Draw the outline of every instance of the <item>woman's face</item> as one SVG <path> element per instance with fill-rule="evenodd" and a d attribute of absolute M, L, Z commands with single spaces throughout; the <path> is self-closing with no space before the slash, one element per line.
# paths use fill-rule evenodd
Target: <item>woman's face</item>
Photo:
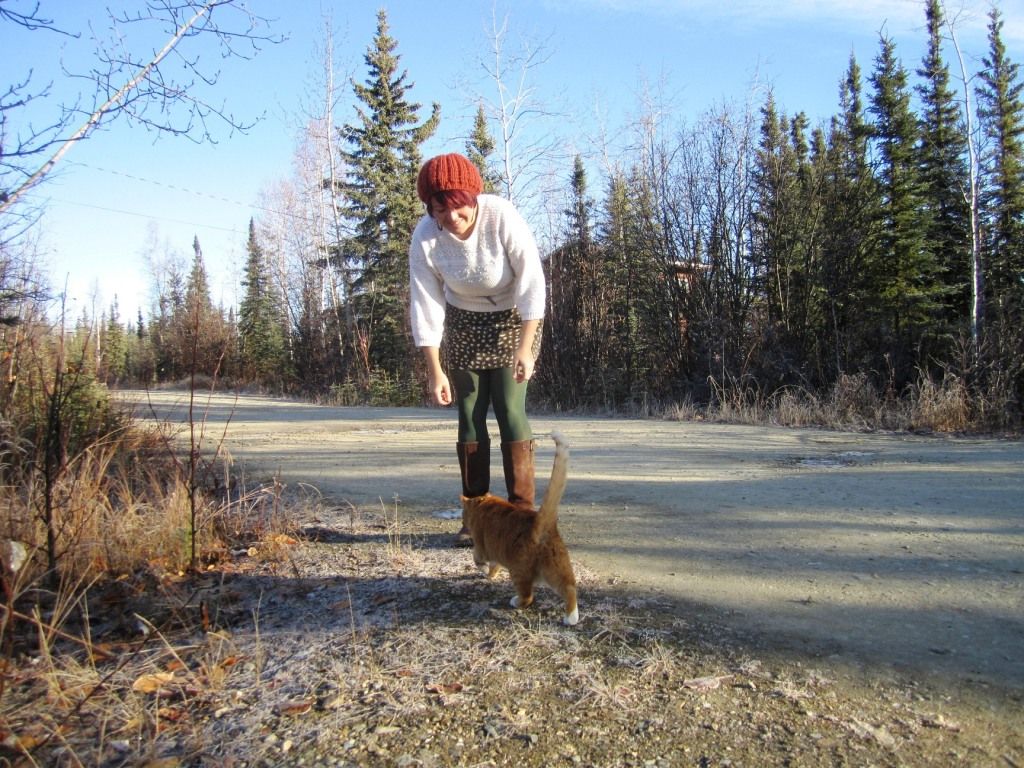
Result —
<path fill-rule="evenodd" d="M 433 202 L 431 213 L 441 228 L 460 239 L 467 239 L 472 232 L 476 218 L 476 205 L 470 205 L 455 207 L 446 207 L 438 202 Z"/>

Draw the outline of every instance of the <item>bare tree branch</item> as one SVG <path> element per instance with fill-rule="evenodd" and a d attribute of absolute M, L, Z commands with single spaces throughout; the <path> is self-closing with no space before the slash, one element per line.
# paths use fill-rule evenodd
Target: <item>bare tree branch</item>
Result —
<path fill-rule="evenodd" d="M 519 203 L 532 183 L 543 174 L 542 161 L 555 159 L 558 155 L 558 140 L 551 132 L 535 131 L 538 122 L 557 117 L 556 113 L 538 100 L 532 78 L 536 71 L 547 63 L 553 54 L 547 48 L 544 42 L 534 45 L 524 40 L 520 51 L 510 54 L 505 47 L 509 31 L 509 21 L 507 16 L 500 20 L 492 8 L 490 61 L 482 61 L 482 67 L 496 90 L 496 98 L 483 100 L 488 118 L 498 126 L 498 152 L 501 159 L 500 180 L 505 197 Z"/>
<path fill-rule="evenodd" d="M 76 107 L 59 106 L 59 115 L 46 129 L 29 129 L 27 138 L 16 140 L 13 150 L 7 150 L 4 132 L 9 114 L 31 100 L 46 97 L 50 88 L 30 96 L 23 95 L 29 81 L 10 87 L 0 102 L 0 168 L 25 177 L 11 192 L 0 189 L 0 213 L 7 211 L 25 194 L 44 179 L 70 148 L 93 132 L 99 125 L 121 117 L 162 133 L 183 136 L 199 143 L 214 142 L 210 121 L 218 121 L 232 131 L 247 131 L 255 122 L 242 123 L 220 106 L 209 104 L 196 93 L 197 86 L 215 87 L 220 73 L 205 69 L 198 53 L 190 57 L 179 48 L 183 41 L 203 35 L 217 38 L 222 58 L 252 58 L 263 43 L 280 43 L 281 39 L 256 31 L 268 22 L 241 7 L 235 0 L 146 0 L 145 11 L 110 17 L 117 38 L 107 47 L 97 42 L 96 67 L 84 75 L 65 71 L 66 77 L 83 79 L 95 84 L 95 99 L 88 113 Z M 149 56 L 140 56 L 128 51 L 125 28 L 140 23 L 154 23 L 173 30 L 163 47 Z M 31 14 L 16 14 L 0 7 L 0 17 L 30 28 L 53 28 L 51 22 L 37 18 L 38 5 Z M 244 21 L 240 29 L 220 24 L 220 18 L 230 10 L 242 15 Z M 168 58 L 176 59 L 174 70 L 187 72 L 184 82 L 169 77 L 161 66 Z M 45 162 L 33 169 L 25 159 L 49 153 Z M 86 119 L 67 137 L 60 135 L 74 123 L 76 114 Z"/>
<path fill-rule="evenodd" d="M 24 13 L 9 9 L 0 1 L 0 20 L 6 20 L 30 30 L 46 30 L 73 36 L 69 33 L 56 27 L 53 20 L 43 18 L 39 16 L 40 5 L 37 1 L 32 10 Z"/>

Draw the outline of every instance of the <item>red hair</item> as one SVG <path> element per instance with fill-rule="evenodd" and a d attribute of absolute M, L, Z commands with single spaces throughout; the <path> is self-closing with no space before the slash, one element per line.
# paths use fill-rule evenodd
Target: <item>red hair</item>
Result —
<path fill-rule="evenodd" d="M 468 190 L 454 189 L 453 190 L 439 191 L 431 195 L 428 202 L 428 213 L 432 216 L 435 205 L 448 210 L 464 207 L 474 207 L 477 203 L 477 193 Z"/>

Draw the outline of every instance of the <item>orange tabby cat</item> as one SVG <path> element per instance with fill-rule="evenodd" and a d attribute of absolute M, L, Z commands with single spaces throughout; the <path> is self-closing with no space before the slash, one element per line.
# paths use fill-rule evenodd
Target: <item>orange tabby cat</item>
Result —
<path fill-rule="evenodd" d="M 472 535 L 475 564 L 492 580 L 501 566 L 507 567 L 518 594 L 511 601 L 512 607 L 525 608 L 533 602 L 533 586 L 539 582 L 546 582 L 566 601 L 563 623 L 574 626 L 579 620 L 575 578 L 567 549 L 557 529 L 557 510 L 566 485 L 569 450 L 567 441 L 559 432 L 552 432 L 556 447 L 551 477 L 540 509 L 536 510 L 524 505 L 516 505 L 490 494 L 472 498 L 462 497 L 464 523 Z"/>

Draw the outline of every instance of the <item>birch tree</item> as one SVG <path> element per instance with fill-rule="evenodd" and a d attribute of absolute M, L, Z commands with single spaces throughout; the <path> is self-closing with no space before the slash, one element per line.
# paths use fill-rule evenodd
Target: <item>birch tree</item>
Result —
<path fill-rule="evenodd" d="M 80 97 L 86 102 L 48 104 L 49 89 L 31 90 L 31 73 L 6 87 L 0 98 L 0 120 L 6 132 L 14 136 L 0 148 L 0 214 L 13 208 L 26 193 L 42 182 L 72 147 L 101 127 L 121 119 L 161 133 L 186 137 L 197 142 L 213 141 L 218 126 L 230 132 L 248 130 L 254 123 L 236 117 L 224 104 L 218 106 L 206 93 L 215 90 L 220 72 L 206 68 L 194 48 L 212 38 L 224 59 L 252 57 L 262 45 L 281 40 L 267 32 L 268 23 L 235 0 L 146 0 L 139 11 L 107 11 L 116 38 L 96 45 L 94 64 L 87 73 L 70 73 L 69 79 L 82 81 L 92 94 Z M 37 11 L 26 15 L 0 8 L 0 21 L 26 30 L 41 29 L 60 32 L 59 24 L 39 16 Z M 154 28 L 167 35 L 165 44 L 154 53 L 143 45 L 132 48 L 135 27 Z M 37 123 L 16 124 L 20 115 L 40 106 L 39 101 L 52 108 L 44 128 L 33 128 Z"/>

